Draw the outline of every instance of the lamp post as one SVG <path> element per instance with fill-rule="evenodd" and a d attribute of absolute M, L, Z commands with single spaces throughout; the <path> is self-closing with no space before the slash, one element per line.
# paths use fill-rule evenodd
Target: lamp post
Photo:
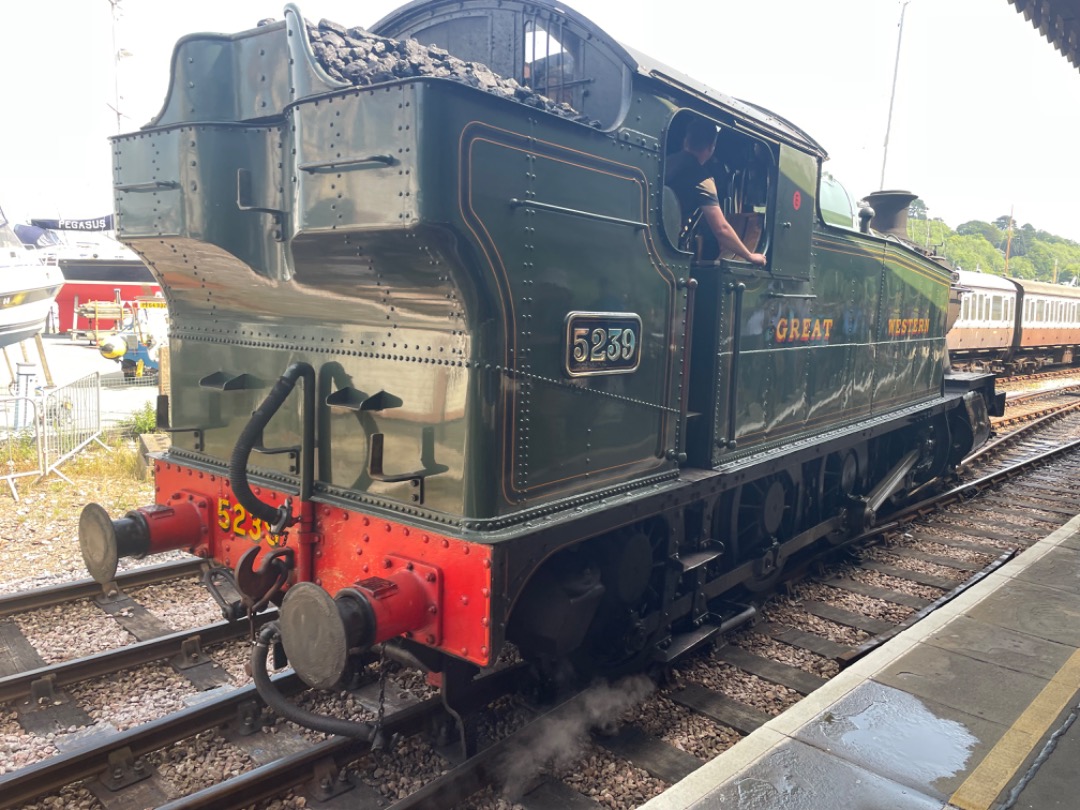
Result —
<path fill-rule="evenodd" d="M 899 30 L 894 70 L 887 125 L 884 142 L 884 146 L 882 168 L 879 188 L 884 189 L 885 169 L 887 158 L 888 147 L 898 71 L 905 12 L 910 0 L 904 0 L 902 7 L 899 25 Z"/>

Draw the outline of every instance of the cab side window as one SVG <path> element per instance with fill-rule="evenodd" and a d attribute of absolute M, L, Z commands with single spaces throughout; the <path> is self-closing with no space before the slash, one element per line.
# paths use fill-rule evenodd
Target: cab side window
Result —
<path fill-rule="evenodd" d="M 770 145 L 722 123 L 689 111 L 681 111 L 672 118 L 665 146 L 663 216 L 665 231 L 672 246 L 691 254 L 699 261 L 734 260 L 739 258 L 730 250 L 722 249 L 713 234 L 703 221 L 695 198 L 677 178 L 695 170 L 695 163 L 687 153 L 687 134 L 693 126 L 700 128 L 702 120 L 710 121 L 716 130 L 715 148 L 700 169 L 701 175 L 711 182 L 724 216 L 748 250 L 753 253 L 766 253 L 767 245 L 769 200 L 775 184 L 777 161 Z"/>

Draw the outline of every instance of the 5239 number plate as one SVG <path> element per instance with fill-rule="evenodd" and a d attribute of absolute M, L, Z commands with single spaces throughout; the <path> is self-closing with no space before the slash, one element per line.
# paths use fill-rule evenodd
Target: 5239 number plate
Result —
<path fill-rule="evenodd" d="M 244 507 L 225 498 L 218 498 L 218 525 L 223 530 L 256 543 L 264 541 L 272 547 L 281 544 L 282 536 L 272 534 L 270 524 L 249 514 Z"/>
<path fill-rule="evenodd" d="M 565 370 L 570 377 L 628 373 L 635 371 L 640 363 L 641 351 L 641 318 L 633 313 L 587 312 L 572 312 L 567 315 L 565 346 Z"/>

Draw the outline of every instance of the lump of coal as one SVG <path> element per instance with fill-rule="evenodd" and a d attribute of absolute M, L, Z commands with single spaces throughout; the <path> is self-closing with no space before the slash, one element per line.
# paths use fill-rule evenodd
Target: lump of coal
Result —
<path fill-rule="evenodd" d="M 483 64 L 464 61 L 433 45 L 425 46 L 413 39 L 400 41 L 372 34 L 360 27 L 349 28 L 324 18 L 316 25 L 305 21 L 314 54 L 321 67 L 334 78 L 360 87 L 396 79 L 423 76 L 451 79 L 546 112 L 599 128 L 601 123 L 580 113 L 565 102 L 557 102 L 520 84 L 514 79 L 500 77 Z"/>

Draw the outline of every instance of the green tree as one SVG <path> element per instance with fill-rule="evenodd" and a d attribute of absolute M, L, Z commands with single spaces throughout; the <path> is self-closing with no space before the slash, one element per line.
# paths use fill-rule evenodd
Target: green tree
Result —
<path fill-rule="evenodd" d="M 1025 256 L 1010 258 L 1008 274 L 1011 277 L 1023 279 L 1031 279 L 1046 280 L 1044 279 L 1039 279 L 1036 268 L 1033 262 Z"/>
<path fill-rule="evenodd" d="M 909 240 L 914 243 L 926 249 L 941 254 L 945 244 L 950 237 L 954 236 L 954 232 L 940 219 L 921 219 L 915 220 L 909 219 L 907 228 Z"/>
<path fill-rule="evenodd" d="M 992 224 L 987 222 L 974 220 L 963 223 L 956 229 L 956 233 L 960 235 L 980 235 L 992 245 L 996 245 L 1001 241 L 1002 235 L 1002 231 Z"/>
<path fill-rule="evenodd" d="M 980 270 L 984 272 L 1002 275 L 1004 268 L 1004 257 L 993 245 L 980 235 L 963 235 L 957 234 L 946 241 L 944 254 L 952 264 L 960 269 L 973 271 Z"/>

